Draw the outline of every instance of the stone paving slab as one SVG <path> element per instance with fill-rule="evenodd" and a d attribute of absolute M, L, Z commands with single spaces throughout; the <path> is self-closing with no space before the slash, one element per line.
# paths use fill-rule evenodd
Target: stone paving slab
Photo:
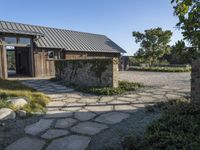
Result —
<path fill-rule="evenodd" d="M 143 96 L 137 99 L 139 100 L 139 101 L 144 103 L 147 102 L 151 102 L 157 100 L 155 98 L 148 96 Z"/>
<path fill-rule="evenodd" d="M 68 106 L 61 109 L 64 111 L 71 112 L 76 112 L 81 109 L 83 108 L 81 107 L 75 107 L 77 106 L 73 107 Z"/>
<path fill-rule="evenodd" d="M 53 102 L 49 102 L 46 107 L 49 108 L 62 108 L 65 104 L 65 102 L 61 101 L 51 101 Z"/>
<path fill-rule="evenodd" d="M 131 105 L 117 105 L 114 107 L 116 111 L 125 112 L 129 113 L 133 113 L 137 111 L 137 108 Z"/>
<path fill-rule="evenodd" d="M 86 104 L 91 103 L 95 103 L 99 100 L 96 98 L 81 98 L 81 99 L 77 101 L 80 103 L 88 103 Z"/>
<path fill-rule="evenodd" d="M 89 135 L 94 135 L 107 128 L 109 128 L 105 125 L 93 122 L 83 122 L 81 123 L 80 123 L 77 125 L 71 128 L 72 131 L 78 133 Z"/>
<path fill-rule="evenodd" d="M 72 112 L 57 110 L 59 111 L 48 111 L 45 116 L 45 118 L 62 118 L 71 117 L 73 113 Z"/>
<path fill-rule="evenodd" d="M 50 127 L 53 122 L 53 120 L 51 119 L 41 119 L 40 121 L 26 127 L 25 126 L 25 131 L 27 134 L 36 135 L 37 135 L 42 132 L 49 128 L 50 128 Z"/>
<path fill-rule="evenodd" d="M 103 96 L 102 98 L 101 96 L 100 102 L 109 102 L 113 100 L 114 99 L 116 99 L 112 96 Z"/>
<path fill-rule="evenodd" d="M 75 113 L 74 117 L 79 120 L 82 121 L 86 121 L 91 119 L 95 117 L 96 115 L 96 114 L 91 112 L 87 112 L 84 110 L 80 111 L 79 111 Z"/>
<path fill-rule="evenodd" d="M 74 135 L 73 135 L 59 139 L 55 140 L 52 143 L 51 142 L 47 148 L 47 150 L 85 150 L 87 147 L 90 141 L 90 138 L 86 136 Z"/>
<path fill-rule="evenodd" d="M 182 97 L 176 94 L 168 94 L 165 96 L 169 99 L 180 99 Z"/>
<path fill-rule="evenodd" d="M 103 113 L 109 111 L 113 111 L 114 107 L 113 109 L 113 106 L 107 106 L 109 105 L 101 106 L 97 106 L 99 105 L 95 106 L 86 106 L 85 109 L 86 109 L 93 112 L 98 113 Z"/>
<path fill-rule="evenodd" d="M 51 129 L 49 130 L 40 137 L 46 139 L 51 139 L 59 137 L 66 135 L 67 135 L 70 133 L 66 130 L 55 129 Z"/>
<path fill-rule="evenodd" d="M 77 120 L 71 118 L 68 118 L 64 119 L 60 119 L 56 121 L 55 128 L 62 128 L 63 129 L 68 128 L 75 124 L 76 122 L 77 124 Z"/>
<path fill-rule="evenodd" d="M 130 115 L 126 113 L 116 112 L 108 112 L 110 113 L 103 114 L 99 116 L 99 117 L 95 119 L 95 121 L 107 124 L 115 124 L 120 122 L 124 119 L 128 118 L 129 116 Z"/>
<path fill-rule="evenodd" d="M 45 144 L 46 143 L 42 140 L 34 138 L 26 137 L 24 137 L 16 141 L 7 147 L 5 150 L 42 150 L 42 149 Z"/>

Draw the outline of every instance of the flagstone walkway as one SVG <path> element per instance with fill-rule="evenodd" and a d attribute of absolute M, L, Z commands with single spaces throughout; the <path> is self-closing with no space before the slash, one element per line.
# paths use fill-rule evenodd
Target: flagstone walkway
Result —
<path fill-rule="evenodd" d="M 19 139 L 7 147 L 6 150 L 77 150 L 86 150 L 93 136 L 110 128 L 112 128 L 112 125 L 116 124 L 124 120 L 129 118 L 133 113 L 139 109 L 143 109 L 145 106 L 152 105 L 157 102 L 163 101 L 167 101 L 169 99 L 176 99 L 188 95 L 189 91 L 188 89 L 176 88 L 172 88 L 167 86 L 161 87 L 147 88 L 137 91 L 133 93 L 120 96 L 96 96 L 82 93 L 74 91 L 74 90 L 61 85 L 59 85 L 44 79 L 39 80 L 30 80 L 22 81 L 23 83 L 40 91 L 44 93 L 50 97 L 52 101 L 47 105 L 47 112 L 42 119 L 35 123 L 25 127 L 26 136 Z"/>

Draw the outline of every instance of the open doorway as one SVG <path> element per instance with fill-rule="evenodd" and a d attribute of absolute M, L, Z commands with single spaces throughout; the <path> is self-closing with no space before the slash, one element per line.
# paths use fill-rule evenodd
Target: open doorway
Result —
<path fill-rule="evenodd" d="M 28 47 L 20 47 L 8 46 L 6 47 L 7 51 L 7 57 L 8 77 L 16 77 L 27 76 L 31 76 L 31 70 L 30 53 L 30 48 Z"/>

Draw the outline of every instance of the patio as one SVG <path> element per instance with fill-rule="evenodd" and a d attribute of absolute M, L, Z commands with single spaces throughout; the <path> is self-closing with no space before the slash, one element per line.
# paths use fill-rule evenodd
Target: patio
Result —
<path fill-rule="evenodd" d="M 177 99 L 188 95 L 189 89 L 185 87 L 180 87 L 160 86 L 148 87 L 129 94 L 118 96 L 96 96 L 77 92 L 70 88 L 53 83 L 46 79 L 42 79 L 34 80 L 30 79 L 22 81 L 24 84 L 34 88 L 44 93 L 50 97 L 52 101 L 47 106 L 47 112 L 39 121 L 29 125 L 24 128 L 25 136 L 15 140 L 12 144 L 7 147 L 6 150 L 20 150 L 31 149 L 36 150 L 44 149 L 51 150 L 55 149 L 60 150 L 67 149 L 71 150 L 92 149 L 96 143 L 94 140 L 98 135 L 113 129 L 112 128 L 117 124 L 121 122 L 122 123 L 132 117 L 138 112 L 145 109 L 146 106 L 149 106 L 161 101 L 166 101 L 170 99 Z"/>

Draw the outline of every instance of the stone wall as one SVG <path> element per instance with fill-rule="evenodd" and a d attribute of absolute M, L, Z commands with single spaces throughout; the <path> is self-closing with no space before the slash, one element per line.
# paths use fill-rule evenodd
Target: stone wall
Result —
<path fill-rule="evenodd" d="M 200 60 L 195 60 L 192 62 L 192 66 L 191 81 L 191 102 L 196 103 L 200 103 Z"/>
<path fill-rule="evenodd" d="M 70 84 L 81 87 L 91 86 L 106 87 L 118 87 L 118 80 L 119 76 L 118 67 L 118 62 L 119 62 L 117 58 L 109 58 L 105 59 L 92 59 L 72 60 L 61 60 L 55 61 L 56 75 L 57 79 L 66 81 L 66 84 Z"/>

